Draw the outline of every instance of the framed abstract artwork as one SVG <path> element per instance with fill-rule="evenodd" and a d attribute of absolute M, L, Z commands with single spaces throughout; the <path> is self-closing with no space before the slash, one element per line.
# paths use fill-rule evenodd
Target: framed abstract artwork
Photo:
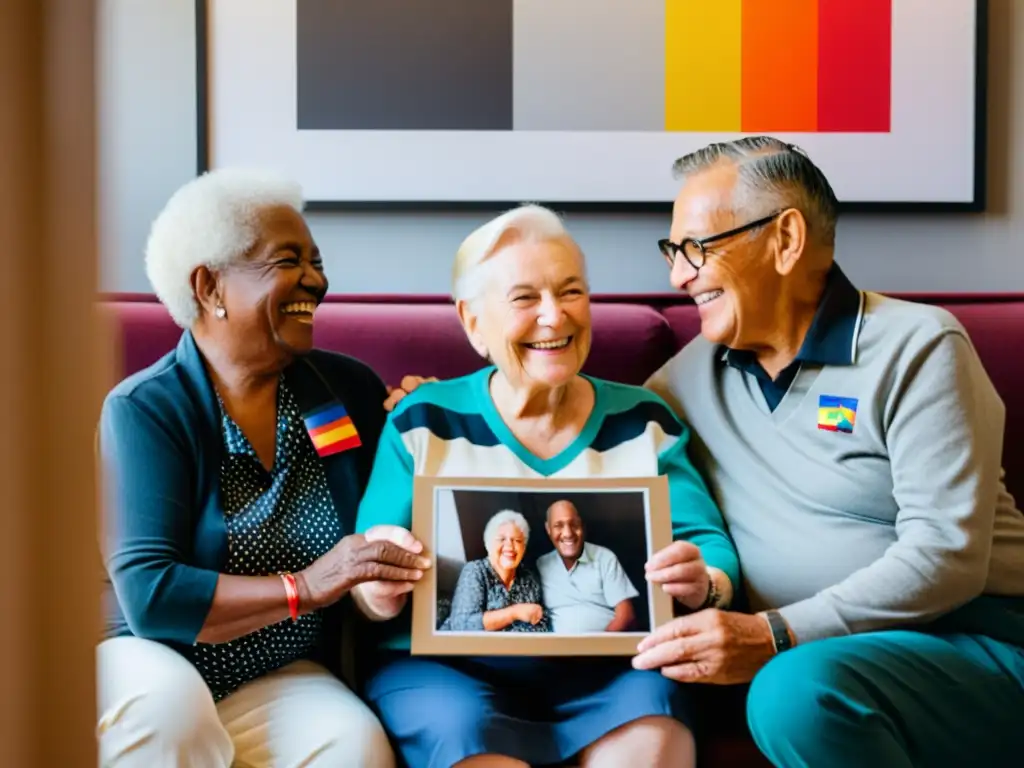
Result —
<path fill-rule="evenodd" d="M 666 210 L 677 190 L 671 167 L 676 158 L 711 142 L 765 133 L 798 145 L 822 167 L 847 210 L 980 210 L 984 208 L 987 0 L 372 0 L 197 0 L 199 170 L 232 165 L 275 167 L 301 181 L 313 208 L 497 208 L 532 200 L 566 210 Z"/>
<path fill-rule="evenodd" d="M 639 640 L 673 617 L 672 597 L 645 577 L 645 562 L 673 541 L 666 477 L 558 480 L 548 479 L 445 478 L 417 476 L 414 483 L 412 533 L 421 543 L 433 566 L 412 590 L 411 653 L 435 655 L 636 655 Z"/>

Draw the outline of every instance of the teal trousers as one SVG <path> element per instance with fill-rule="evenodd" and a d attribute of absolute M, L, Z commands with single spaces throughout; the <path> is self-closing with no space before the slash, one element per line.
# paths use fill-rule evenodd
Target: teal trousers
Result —
<path fill-rule="evenodd" d="M 1024 648 L 972 634 L 933 635 L 911 631 L 888 631 L 828 639 L 796 647 L 777 656 L 759 672 L 751 684 L 747 700 L 747 716 L 753 738 L 766 757 L 778 768 L 973 768 L 1024 767 Z"/>

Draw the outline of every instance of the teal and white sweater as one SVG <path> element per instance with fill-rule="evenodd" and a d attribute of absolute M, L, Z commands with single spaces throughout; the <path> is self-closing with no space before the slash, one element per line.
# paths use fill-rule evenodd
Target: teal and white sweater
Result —
<path fill-rule="evenodd" d="M 459 477 L 580 479 L 666 476 L 668 480 L 673 539 L 685 539 L 699 546 L 707 564 L 726 573 L 734 585 L 739 583 L 739 562 L 721 513 L 688 456 L 689 431 L 661 398 L 644 388 L 587 377 L 595 391 L 595 406 L 577 438 L 559 454 L 544 460 L 529 452 L 514 436 L 497 411 L 488 390 L 494 367 L 490 367 L 457 379 L 423 384 L 399 403 L 384 427 L 369 484 L 359 508 L 356 527 L 359 533 L 379 524 L 411 526 L 413 477 L 417 475 Z M 403 637 L 387 644 L 405 646 L 408 637 Z"/>

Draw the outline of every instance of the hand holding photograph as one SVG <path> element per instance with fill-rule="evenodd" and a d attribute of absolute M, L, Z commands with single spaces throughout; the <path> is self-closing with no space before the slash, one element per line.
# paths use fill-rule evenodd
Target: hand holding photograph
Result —
<path fill-rule="evenodd" d="M 671 598 L 644 578 L 647 559 L 672 541 L 665 477 L 568 481 L 416 477 L 412 534 L 425 545 L 425 554 L 436 563 L 430 574 L 413 590 L 412 654 L 487 655 L 633 655 L 641 637 L 672 617 Z"/>

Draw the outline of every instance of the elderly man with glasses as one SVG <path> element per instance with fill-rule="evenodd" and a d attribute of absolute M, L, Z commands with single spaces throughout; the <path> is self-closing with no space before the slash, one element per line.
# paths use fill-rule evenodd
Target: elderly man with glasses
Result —
<path fill-rule="evenodd" d="M 963 327 L 946 310 L 857 290 L 833 259 L 838 204 L 830 183 L 804 152 L 770 137 L 752 137 L 706 147 L 676 161 L 681 188 L 674 204 L 670 238 L 659 243 L 675 286 L 698 304 L 702 333 L 652 377 L 647 386 L 662 395 L 694 429 L 694 457 L 719 502 L 740 554 L 747 611 L 703 610 L 675 619 L 645 638 L 633 665 L 689 683 L 751 683 L 746 703 L 751 730 L 759 747 L 776 766 L 920 766 L 1020 764 L 1024 741 L 1024 518 L 1001 482 L 1004 408 Z"/>

